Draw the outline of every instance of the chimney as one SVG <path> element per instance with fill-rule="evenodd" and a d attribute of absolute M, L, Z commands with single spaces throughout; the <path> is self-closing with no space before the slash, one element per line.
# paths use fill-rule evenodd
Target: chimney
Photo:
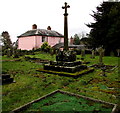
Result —
<path fill-rule="evenodd" d="M 47 30 L 51 30 L 51 27 L 49 26 L 48 25 Z"/>
<path fill-rule="evenodd" d="M 72 35 L 70 39 L 70 43 L 72 46 L 74 42 L 74 38 L 73 40 Z"/>
<path fill-rule="evenodd" d="M 33 24 L 32 27 L 32 29 L 37 29 L 37 25 L 35 24 Z"/>

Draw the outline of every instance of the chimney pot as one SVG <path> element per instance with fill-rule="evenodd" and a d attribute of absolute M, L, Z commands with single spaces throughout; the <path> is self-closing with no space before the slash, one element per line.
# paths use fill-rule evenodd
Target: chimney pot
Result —
<path fill-rule="evenodd" d="M 73 37 L 71 36 L 70 40 L 70 44 L 73 45 L 74 41 Z"/>
<path fill-rule="evenodd" d="M 48 25 L 47 30 L 51 30 L 51 27 L 49 26 Z"/>
<path fill-rule="evenodd" d="M 35 24 L 33 24 L 32 27 L 32 29 L 37 29 L 37 25 Z"/>

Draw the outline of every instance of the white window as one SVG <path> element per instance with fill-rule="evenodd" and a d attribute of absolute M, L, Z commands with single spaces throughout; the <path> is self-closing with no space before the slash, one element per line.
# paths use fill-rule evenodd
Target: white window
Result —
<path fill-rule="evenodd" d="M 44 41 L 48 42 L 48 37 L 42 36 L 42 42 L 46 42 Z"/>
<path fill-rule="evenodd" d="M 42 36 L 42 42 L 45 42 L 45 36 Z"/>

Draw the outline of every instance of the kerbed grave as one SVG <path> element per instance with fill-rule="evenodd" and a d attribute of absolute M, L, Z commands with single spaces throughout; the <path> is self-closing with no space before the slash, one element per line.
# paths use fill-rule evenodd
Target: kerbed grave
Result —
<path fill-rule="evenodd" d="M 68 111 L 73 113 L 82 111 L 83 112 L 87 111 L 91 113 L 99 113 L 103 112 L 108 113 L 115 113 L 116 108 L 116 104 L 106 102 L 99 100 L 94 99 L 84 96 L 71 93 L 59 90 L 57 90 L 53 92 L 40 98 L 29 103 L 14 110 L 11 112 L 17 113 L 21 113 L 38 112 L 42 112 L 42 113 L 59 111 L 64 112 Z"/>

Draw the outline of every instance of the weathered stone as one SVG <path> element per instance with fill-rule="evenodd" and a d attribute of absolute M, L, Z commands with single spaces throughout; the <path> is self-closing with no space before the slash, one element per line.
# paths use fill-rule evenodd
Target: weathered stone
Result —
<path fill-rule="evenodd" d="M 60 71 L 59 72 L 61 71 L 64 72 L 74 73 L 88 68 L 87 67 L 86 65 L 82 65 L 70 66 L 72 67 L 68 66 L 64 66 L 54 65 L 45 64 L 44 67 L 45 70 Z"/>
<path fill-rule="evenodd" d="M 85 49 L 82 49 L 81 52 L 81 57 L 84 58 L 85 56 Z"/>
<path fill-rule="evenodd" d="M 95 58 L 95 50 L 92 50 L 92 54 L 91 58 Z"/>
<path fill-rule="evenodd" d="M 61 51 L 57 54 L 56 59 L 56 61 L 62 61 L 67 62 L 71 62 L 76 60 L 76 56 L 75 52 L 71 51 Z"/>
<path fill-rule="evenodd" d="M 105 49 L 104 49 L 101 47 L 100 46 L 97 50 L 99 53 L 99 65 L 103 65 L 103 58 Z"/>
<path fill-rule="evenodd" d="M 13 78 L 11 78 L 9 74 L 2 74 L 1 80 L 2 78 L 2 84 L 12 83 L 13 82 Z"/>
<path fill-rule="evenodd" d="M 68 6 L 67 3 L 65 1 L 65 6 L 61 8 L 64 9 L 65 9 L 64 18 L 64 50 L 66 50 L 67 52 L 68 48 L 68 26 L 67 19 L 68 13 L 67 12 L 67 8 L 70 8 L 69 4 Z"/>
<path fill-rule="evenodd" d="M 71 67 L 72 66 L 81 65 L 83 63 L 80 61 L 68 62 L 56 61 L 50 61 L 50 65 L 54 65 L 65 66 Z"/>

